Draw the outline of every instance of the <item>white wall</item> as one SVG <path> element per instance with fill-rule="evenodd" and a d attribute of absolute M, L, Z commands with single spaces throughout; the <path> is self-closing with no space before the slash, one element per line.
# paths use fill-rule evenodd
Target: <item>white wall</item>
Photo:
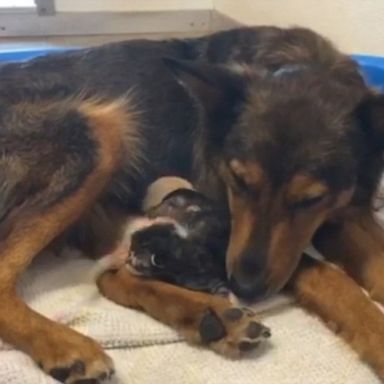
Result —
<path fill-rule="evenodd" d="M 60 12 L 96 12 L 100 11 L 109 12 L 148 11 L 179 10 L 212 9 L 213 5 L 211 0 L 55 0 L 56 10 Z"/>
<path fill-rule="evenodd" d="M 290 26 L 297 25 L 309 27 L 332 39 L 340 49 L 350 53 L 363 53 L 384 55 L 384 0 L 213 0 L 215 10 L 227 17 L 234 19 L 235 21 L 251 25 L 265 25 Z M 220 18 L 221 23 L 220 27 L 230 26 L 230 21 Z"/>
<path fill-rule="evenodd" d="M 210 31 L 213 5 L 213 0 L 68 0 L 54 0 L 57 13 L 47 16 L 38 16 L 35 11 L 15 12 L 8 12 L 0 15 L 0 37 L 68 36 L 117 35 L 149 35 L 165 36 L 170 34 L 183 36 L 188 35 L 198 35 Z"/>
<path fill-rule="evenodd" d="M 54 0 L 58 15 L 64 15 L 65 21 L 59 21 L 60 17 L 52 18 L 40 18 L 36 17 L 32 20 L 22 20 L 20 15 L 2 15 L 0 38 L 7 36 L 82 35 L 104 34 L 109 41 L 111 34 L 125 34 L 130 33 L 133 37 L 138 34 L 162 36 L 170 33 L 181 36 L 206 33 L 209 29 L 213 30 L 230 27 L 238 23 L 253 25 L 271 25 L 286 26 L 299 25 L 309 27 L 329 37 L 343 50 L 350 53 L 363 53 L 384 55 L 384 0 Z M 82 12 L 104 12 L 102 21 L 94 14 L 91 19 L 84 14 L 85 19 L 80 23 Z M 97 37 L 93 42 L 98 43 L 101 39 Z M 58 30 L 61 25 L 65 30 Z"/>

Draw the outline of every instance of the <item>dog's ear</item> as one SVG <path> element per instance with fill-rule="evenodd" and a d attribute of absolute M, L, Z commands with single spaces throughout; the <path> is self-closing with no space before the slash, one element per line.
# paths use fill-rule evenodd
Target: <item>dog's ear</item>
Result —
<path fill-rule="evenodd" d="M 370 142 L 372 143 L 373 147 L 379 150 L 384 150 L 384 95 L 372 94 L 364 99 L 357 108 L 356 113 L 359 122 L 367 135 Z"/>
<path fill-rule="evenodd" d="M 203 63 L 166 58 L 164 61 L 179 81 L 199 103 L 202 106 L 207 129 L 207 144 L 217 148 L 221 148 L 227 135 L 237 118 L 246 97 L 246 78 L 242 75 L 231 71 L 221 66 Z"/>
<path fill-rule="evenodd" d="M 245 81 L 244 77 L 221 66 L 198 62 L 174 59 L 172 58 L 164 58 L 163 60 L 166 65 L 173 73 L 182 85 L 189 90 L 192 95 L 197 99 L 209 115 L 219 111 L 224 107 L 230 107 L 231 103 L 235 103 L 244 97 L 245 87 Z"/>

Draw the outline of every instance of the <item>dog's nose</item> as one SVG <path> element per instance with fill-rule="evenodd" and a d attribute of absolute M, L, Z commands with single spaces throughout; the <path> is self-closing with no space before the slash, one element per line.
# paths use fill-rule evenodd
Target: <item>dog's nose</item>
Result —
<path fill-rule="evenodd" d="M 267 290 L 267 286 L 266 286 L 264 278 L 259 277 L 255 277 L 253 281 L 251 282 L 246 281 L 238 280 L 235 275 L 232 275 L 229 280 L 229 285 L 232 292 L 238 297 L 247 301 L 254 302 L 262 299 L 266 296 Z"/>
<path fill-rule="evenodd" d="M 265 282 L 265 262 L 266 258 L 260 254 L 258 258 L 253 252 L 253 255 L 245 254 L 240 255 L 239 261 L 232 271 L 229 280 L 231 290 L 240 298 L 251 301 L 263 298 L 265 295 L 267 290 L 267 286 Z"/>

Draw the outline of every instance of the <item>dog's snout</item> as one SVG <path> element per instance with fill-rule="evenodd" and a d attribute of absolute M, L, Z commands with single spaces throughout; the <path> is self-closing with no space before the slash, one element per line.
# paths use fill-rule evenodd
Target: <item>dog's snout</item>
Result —
<path fill-rule="evenodd" d="M 254 252 L 247 251 L 242 253 L 239 257 L 238 260 L 230 274 L 230 286 L 232 291 L 240 298 L 248 300 L 254 300 L 263 297 L 267 291 L 267 287 L 265 281 L 265 266 L 266 256 L 263 254 L 258 254 Z"/>
<path fill-rule="evenodd" d="M 252 277 L 263 272 L 264 268 L 265 268 L 265 264 L 267 257 L 265 253 L 255 252 L 251 250 L 247 250 L 247 251 L 242 253 L 239 258 L 239 262 L 238 266 L 240 271 L 244 276 L 244 278 L 248 278 L 252 279 Z"/>

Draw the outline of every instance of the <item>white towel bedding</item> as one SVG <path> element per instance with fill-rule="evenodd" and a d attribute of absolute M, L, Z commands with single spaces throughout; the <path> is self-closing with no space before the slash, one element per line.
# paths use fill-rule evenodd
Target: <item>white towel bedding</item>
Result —
<path fill-rule="evenodd" d="M 272 328 L 272 341 L 253 356 L 241 361 L 229 361 L 209 351 L 185 345 L 174 331 L 139 312 L 120 307 L 99 296 L 94 285 L 84 279 L 93 263 L 75 252 L 60 258 L 52 255 L 44 255 L 38 258 L 24 277 L 19 287 L 21 294 L 32 307 L 51 318 L 64 323 L 98 340 L 115 360 L 117 368 L 117 378 L 114 382 L 132 384 L 220 384 L 225 383 L 304 384 L 375 384 L 379 382 L 370 369 L 360 362 L 353 352 L 314 317 L 292 304 L 282 304 L 262 314 L 264 322 Z M 51 384 L 56 381 L 44 375 L 26 355 L 0 343 L 0 384 Z"/>

